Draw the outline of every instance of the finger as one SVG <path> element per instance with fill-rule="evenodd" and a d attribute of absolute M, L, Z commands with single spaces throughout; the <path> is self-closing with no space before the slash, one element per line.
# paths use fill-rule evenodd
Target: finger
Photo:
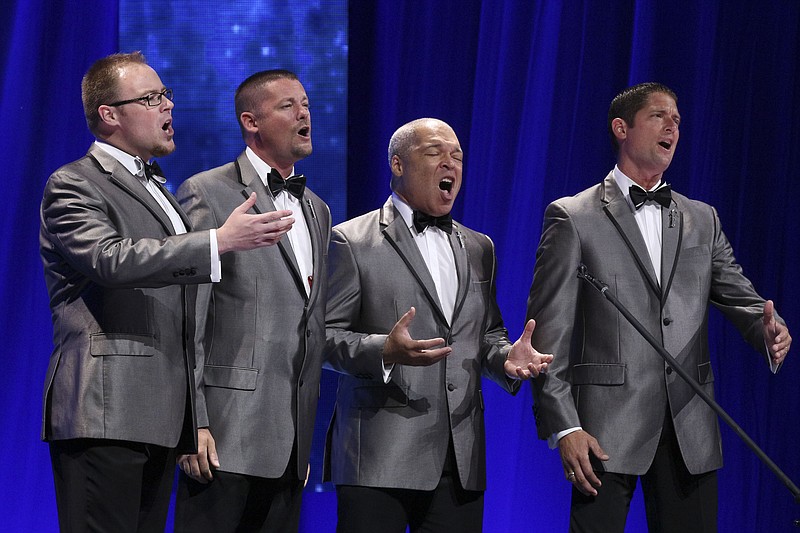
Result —
<path fill-rule="evenodd" d="M 265 233 L 270 234 L 282 235 L 289 231 L 293 226 L 295 219 L 290 217 L 291 218 L 284 218 L 265 223 L 263 229 Z"/>
<path fill-rule="evenodd" d="M 261 219 L 266 222 L 272 222 L 287 218 L 292 216 L 293 212 L 289 210 L 277 210 L 275 211 L 270 211 L 263 213 L 259 215 Z"/>
<path fill-rule="evenodd" d="M 234 212 L 245 213 L 255 205 L 257 197 L 255 192 L 252 192 L 247 199 L 234 210 Z"/>
<path fill-rule="evenodd" d="M 419 351 L 428 350 L 445 344 L 445 340 L 442 338 L 436 338 L 432 339 L 421 339 L 413 341 L 410 345 L 411 349 Z"/>
<path fill-rule="evenodd" d="M 524 369 L 520 367 L 516 367 L 515 371 L 518 378 L 525 380 L 529 379 L 538 375 L 538 372 L 529 365 L 529 369 Z"/>
<path fill-rule="evenodd" d="M 218 456 L 215 445 L 215 440 L 211 439 L 208 444 L 208 449 L 207 451 L 210 463 L 216 468 L 219 468 L 220 465 Z"/>
<path fill-rule="evenodd" d="M 397 322 L 394 327 L 397 328 L 397 327 L 406 328 L 414 318 L 416 312 L 415 307 L 412 306 Z"/>
<path fill-rule="evenodd" d="M 427 350 L 421 350 L 420 355 L 425 359 L 437 361 L 449 355 L 453 350 L 449 347 L 444 347 L 440 348 Z"/>
<path fill-rule="evenodd" d="M 531 344 L 532 333 L 533 333 L 536 324 L 534 319 L 530 319 L 526 324 L 520 339 L 528 344 Z"/>
<path fill-rule="evenodd" d="M 188 456 L 189 458 L 186 463 L 186 467 L 184 468 L 184 472 L 190 477 L 195 480 L 202 483 L 206 483 L 207 482 L 200 473 L 200 468 L 197 459 L 197 455 Z"/>
<path fill-rule="evenodd" d="M 591 443 L 589 447 L 591 452 L 598 458 L 603 461 L 607 461 L 609 458 L 608 454 L 604 451 L 596 440 Z"/>
<path fill-rule="evenodd" d="M 774 326 L 775 321 L 774 316 L 774 304 L 772 300 L 768 300 L 765 302 L 763 316 L 762 320 L 764 325 L 769 327 Z"/>
<path fill-rule="evenodd" d="M 435 363 L 448 356 L 452 351 L 452 349 L 448 347 L 431 350 L 425 350 L 411 356 L 407 364 L 411 366 L 427 366 Z"/>
<path fill-rule="evenodd" d="M 529 372 L 535 377 L 542 373 L 546 373 L 548 367 L 547 363 L 541 363 L 538 365 L 529 362 L 528 367 Z"/>

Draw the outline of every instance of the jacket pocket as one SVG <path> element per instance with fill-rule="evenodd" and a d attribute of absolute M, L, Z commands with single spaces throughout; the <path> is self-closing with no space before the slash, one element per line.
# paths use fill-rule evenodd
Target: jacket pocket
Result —
<path fill-rule="evenodd" d="M 107 333 L 102 334 L 90 334 L 90 352 L 92 356 L 100 356 L 119 355 L 152 357 L 155 353 L 154 340 L 154 335 L 119 334 Z"/>
<path fill-rule="evenodd" d="M 575 365 L 572 370 L 572 383 L 575 385 L 584 385 L 588 384 L 599 385 L 622 385 L 625 381 L 625 373 L 626 365 L 618 363 L 601 364 L 597 363 L 586 363 Z"/>
<path fill-rule="evenodd" d="M 258 374 L 258 369 L 252 368 L 231 367 L 210 365 L 206 364 L 203 369 L 203 378 L 205 386 L 225 388 L 251 391 L 256 389 L 256 385 Z"/>
<path fill-rule="evenodd" d="M 711 362 L 706 362 L 704 363 L 698 364 L 698 380 L 700 384 L 710 383 L 714 382 L 713 369 L 712 371 Z"/>

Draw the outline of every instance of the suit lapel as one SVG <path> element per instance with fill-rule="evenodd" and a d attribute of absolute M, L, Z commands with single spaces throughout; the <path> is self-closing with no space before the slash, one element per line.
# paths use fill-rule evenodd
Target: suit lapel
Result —
<path fill-rule="evenodd" d="M 258 197 L 253 208 L 256 213 L 264 213 L 276 210 L 271 193 L 266 187 L 248 159 L 244 151 L 235 162 L 240 182 L 244 186 L 243 197 L 247 198 L 254 191 Z M 277 245 L 295 281 L 296 286 L 304 298 L 308 298 L 293 249 L 288 238 L 281 238 Z"/>
<path fill-rule="evenodd" d="M 397 215 L 390 196 L 382 209 L 380 222 L 382 230 L 388 241 L 395 249 L 423 290 L 431 305 L 437 315 L 443 323 L 448 324 L 449 320 L 444 316 L 433 279 L 415 242 L 411 233 L 402 217 Z"/>
<path fill-rule="evenodd" d="M 661 275 L 663 291 L 662 290 L 661 306 L 664 306 L 670 290 L 672 281 L 677 267 L 683 231 L 683 220 L 682 211 L 678 210 L 674 198 L 669 210 L 662 208 L 662 256 Z"/>
<path fill-rule="evenodd" d="M 471 273 L 467 249 L 464 235 L 460 230 L 460 225 L 454 222 L 453 232 L 449 237 L 450 244 L 454 255 L 458 282 L 457 291 L 451 325 L 455 324 L 456 320 L 465 301 L 469 290 L 471 278 Z"/>
<path fill-rule="evenodd" d="M 115 158 L 102 149 L 93 144 L 89 150 L 89 154 L 99 165 L 103 171 L 109 175 L 109 180 L 146 207 L 157 220 L 161 223 L 168 235 L 176 235 L 173 224 L 164 210 L 142 184 L 137 177 L 132 174 Z M 187 228 L 191 228 L 180 208 L 176 207 Z M 167 193 L 168 200 L 175 206 L 174 202 Z"/>
<path fill-rule="evenodd" d="M 654 268 L 645 243 L 630 207 L 624 196 L 617 185 L 611 172 L 603 182 L 603 200 L 606 204 L 603 209 L 616 228 L 634 258 L 636 263 L 655 295 L 661 296 L 661 290 L 658 284 Z"/>
<path fill-rule="evenodd" d="M 319 287 L 316 281 L 322 280 L 323 272 L 322 273 L 324 252 L 323 247 L 323 239 L 317 215 L 317 206 L 314 206 L 314 201 L 308 193 L 305 193 L 301 204 L 311 239 L 312 251 L 312 276 L 311 291 L 309 297 L 309 309 L 311 309 L 316 301 L 319 293 Z"/>

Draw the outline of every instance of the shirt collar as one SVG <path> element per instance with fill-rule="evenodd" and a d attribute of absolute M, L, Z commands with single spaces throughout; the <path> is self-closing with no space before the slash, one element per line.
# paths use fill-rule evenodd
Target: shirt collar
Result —
<path fill-rule="evenodd" d="M 96 140 L 95 144 L 122 164 L 132 175 L 137 176 L 143 171 L 143 161 L 138 157 L 130 154 L 114 146 L 104 142 Z"/>
<path fill-rule="evenodd" d="M 411 207 L 398 195 L 394 192 L 392 192 L 392 198 L 393 204 L 398 211 L 404 222 L 409 229 L 415 234 L 417 234 L 413 226 L 413 211 Z"/>
<path fill-rule="evenodd" d="M 248 146 L 245 151 L 247 157 L 250 162 L 256 171 L 263 184 L 269 189 L 267 177 L 273 168 L 264 161 Z M 289 177 L 293 176 L 295 173 L 293 168 Z"/>
<path fill-rule="evenodd" d="M 624 195 L 626 200 L 631 207 L 631 208 L 635 210 L 635 206 L 630 198 L 629 190 L 632 185 L 639 185 L 621 171 L 618 166 L 615 165 L 613 172 L 613 176 L 618 186 Z M 659 180 L 650 190 L 655 190 L 660 186 L 663 180 Z"/>

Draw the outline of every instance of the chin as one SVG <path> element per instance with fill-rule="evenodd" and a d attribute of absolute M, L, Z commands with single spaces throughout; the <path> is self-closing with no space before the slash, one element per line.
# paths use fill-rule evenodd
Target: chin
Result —
<path fill-rule="evenodd" d="M 163 157 L 170 154 L 175 151 L 176 147 L 175 143 L 172 142 L 167 145 L 163 145 L 157 146 L 153 148 L 152 153 L 153 157 Z"/>

